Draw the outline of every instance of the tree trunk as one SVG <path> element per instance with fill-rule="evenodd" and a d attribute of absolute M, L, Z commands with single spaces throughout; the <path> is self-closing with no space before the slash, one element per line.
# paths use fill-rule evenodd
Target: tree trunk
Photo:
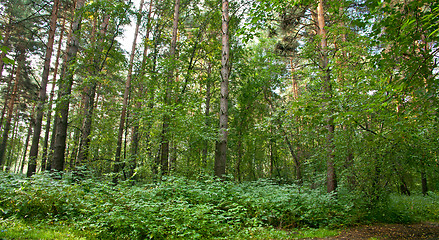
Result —
<path fill-rule="evenodd" d="M 428 191 L 427 178 L 425 167 L 425 165 L 422 161 L 421 177 L 422 191 L 422 192 L 424 196 L 428 195 Z"/>
<path fill-rule="evenodd" d="M 17 134 L 18 130 L 18 124 L 20 120 L 19 117 L 18 112 L 18 108 L 16 108 L 15 111 L 14 115 L 14 119 L 12 131 L 12 135 L 10 138 L 11 140 L 9 144 L 9 148 L 8 150 L 7 157 L 5 157 L 6 160 L 4 166 L 5 164 L 5 171 L 7 172 L 11 172 L 12 163 L 13 161 L 12 159 L 14 154 L 15 146 L 14 142 L 16 139 Z"/>
<path fill-rule="evenodd" d="M 94 108 L 95 108 L 95 101 L 97 85 L 96 79 L 91 82 L 86 88 L 85 92 L 84 113 L 84 119 L 82 127 L 82 133 L 79 146 L 79 150 L 76 164 L 81 165 L 84 160 L 88 158 L 88 154 L 90 145 L 90 137 L 92 125 Z M 92 72 L 94 76 L 98 76 L 102 69 L 104 65 L 105 59 L 102 59 L 102 48 L 103 40 L 107 31 L 108 23 L 109 25 L 110 16 L 106 15 L 100 27 L 100 35 L 97 41 L 97 54 L 94 58 L 94 62 Z"/>
<path fill-rule="evenodd" d="M 24 148 L 21 161 L 19 165 L 18 167 L 17 165 L 17 172 L 19 169 L 22 174 L 23 172 L 24 166 L 26 162 L 26 158 L 29 142 L 32 135 L 33 134 L 34 124 L 35 123 L 33 118 L 31 118 L 29 124 L 27 136 L 25 142 Z"/>
<path fill-rule="evenodd" d="M 131 160 L 129 168 L 129 174 L 130 179 L 134 174 L 135 168 L 137 167 L 138 157 L 138 149 L 140 138 L 139 129 L 140 119 L 135 115 L 132 117 L 135 118 L 133 122 L 132 136 L 131 143 L 132 143 L 131 148 Z M 148 55 L 148 44 L 150 32 L 151 30 L 150 23 L 152 8 L 153 1 L 151 0 L 149 4 L 149 9 L 147 17 L 147 30 L 146 30 L 143 54 L 142 63 L 140 72 L 139 77 L 142 80 L 145 75 L 146 67 L 146 63 Z M 140 111 L 142 108 L 142 102 L 137 100 L 136 107 L 137 111 Z M 142 83 L 140 83 L 139 91 L 144 94 L 144 88 Z M 146 140 L 149 141 L 149 139 Z"/>
<path fill-rule="evenodd" d="M 216 177 L 223 177 L 225 174 L 227 158 L 228 125 L 228 103 L 229 91 L 228 87 L 230 72 L 230 58 L 229 35 L 228 29 L 229 27 L 229 4 L 228 0 L 222 0 L 222 43 L 221 64 L 222 66 L 221 71 L 220 102 L 219 125 L 219 139 L 217 143 L 217 152 L 215 160 L 214 172 Z"/>
<path fill-rule="evenodd" d="M 3 46 L 7 46 L 9 45 L 9 41 L 11 29 L 11 23 L 12 19 L 10 18 L 9 17 L 9 21 L 5 27 L 4 31 Z M 7 54 L 7 52 L 1 52 L 0 57 L 0 81 L 2 81 L 2 77 L 4 66 L 3 58 L 5 58 Z M 0 125 L 1 127 L 1 123 Z"/>
<path fill-rule="evenodd" d="M 42 157 L 41 167 L 42 171 L 46 170 L 47 168 L 46 164 L 47 162 L 47 156 L 49 137 L 51 123 L 52 113 L 52 108 L 54 93 L 54 91 L 56 83 L 56 79 L 59 65 L 59 61 L 61 53 L 62 40 L 64 35 L 65 22 L 66 22 L 65 18 L 63 18 L 63 20 L 60 35 L 58 42 L 58 46 L 55 64 L 54 68 L 54 72 L 52 80 L 52 85 L 50 93 L 50 98 L 49 98 L 47 114 L 46 119 L 45 136 L 43 144 L 43 148 Z"/>
<path fill-rule="evenodd" d="M 66 141 L 67 137 L 68 117 L 70 100 L 70 96 L 73 84 L 74 70 L 69 68 L 76 62 L 76 58 L 79 47 L 79 33 L 81 26 L 82 17 L 81 8 L 84 6 L 85 0 L 77 0 L 76 5 L 76 14 L 71 28 L 72 36 L 70 41 L 68 44 L 67 56 L 61 72 L 61 78 L 59 82 L 59 101 L 57 105 L 56 124 L 56 131 L 52 164 L 52 170 L 63 171 L 64 167 L 65 157 Z"/>
<path fill-rule="evenodd" d="M 210 116 L 209 118 L 210 112 L 211 90 L 211 82 L 210 77 L 211 79 L 211 64 L 212 63 L 208 62 L 207 75 L 208 73 L 206 85 L 205 107 L 204 117 L 205 115 L 205 124 L 206 130 L 210 128 Z M 204 142 L 204 147 L 202 153 L 202 167 L 206 169 L 207 165 L 207 161 L 209 145 L 209 140 L 206 139 Z"/>
<path fill-rule="evenodd" d="M 25 61 L 25 46 L 21 43 L 20 43 L 17 48 L 18 52 L 17 61 L 17 66 L 15 76 L 14 86 L 13 87 L 11 96 L 8 102 L 8 108 L 6 121 L 5 126 L 3 131 L 2 140 L 0 147 L 0 170 L 3 170 L 3 167 L 4 163 L 7 144 L 8 140 L 8 136 L 11 126 L 11 122 L 13 115 L 14 106 L 16 97 L 18 93 L 18 85 L 21 79 L 22 71 L 23 66 Z"/>
<path fill-rule="evenodd" d="M 121 114 L 119 125 L 118 138 L 115 159 L 115 163 L 113 172 L 116 173 L 120 172 L 121 168 L 121 155 L 123 135 L 125 127 L 126 115 L 128 105 L 128 101 L 130 93 L 132 75 L 133 65 L 136 47 L 137 42 L 137 38 L 141 21 L 141 12 L 143 8 L 144 0 L 141 0 L 139 7 L 139 15 L 137 19 L 136 25 L 133 42 L 131 51 L 129 63 L 128 72 L 126 83 Z M 117 177 L 113 178 L 113 182 L 117 183 Z"/>
<path fill-rule="evenodd" d="M 13 87 L 12 80 L 14 80 L 15 66 L 17 65 L 14 65 L 12 71 L 10 72 L 9 79 L 7 86 L 6 94 L 4 94 L 4 102 L 1 115 L 0 124 L 0 130 L 3 130 L 3 125 L 4 117 L 8 108 L 8 102 L 9 100 L 12 87 Z"/>
<path fill-rule="evenodd" d="M 46 100 L 46 92 L 49 75 L 51 59 L 53 50 L 53 46 L 56 29 L 56 24 L 60 0 L 54 0 L 51 14 L 50 27 L 46 52 L 45 54 L 44 65 L 42 76 L 41 85 L 38 98 L 38 104 L 36 110 L 35 128 L 34 128 L 28 166 L 27 177 L 31 177 L 36 171 L 39 143 L 40 138 L 43 119 L 44 107 Z"/>
<path fill-rule="evenodd" d="M 324 13 L 323 4 L 323 0 L 319 0 L 318 9 L 317 8 L 318 32 L 321 40 L 320 44 L 321 52 L 321 68 L 324 73 L 322 77 L 324 81 L 324 88 L 325 98 L 331 98 L 332 90 L 330 80 L 330 76 L 328 68 L 327 45 L 327 39 L 326 34 Z M 327 193 L 335 191 L 337 186 L 335 170 L 334 161 L 335 156 L 333 152 L 334 148 L 333 139 L 335 126 L 334 128 L 333 117 L 328 117 L 327 122 L 328 135 L 327 136 L 327 152 L 328 156 L 327 163 Z M 328 115 L 332 111 L 330 104 L 328 102 L 327 107 Z"/>
<path fill-rule="evenodd" d="M 176 57 L 176 48 L 178 28 L 179 16 L 180 0 L 175 0 L 174 10 L 173 27 L 173 32 L 171 41 L 170 52 L 171 65 L 168 76 L 166 94 L 164 102 L 166 107 L 171 105 L 171 97 L 172 85 L 174 74 L 175 63 Z M 171 119 L 169 113 L 165 112 L 163 118 L 163 123 L 161 137 L 161 155 L 160 159 L 161 169 L 161 174 L 166 175 L 169 170 L 169 126 Z"/>

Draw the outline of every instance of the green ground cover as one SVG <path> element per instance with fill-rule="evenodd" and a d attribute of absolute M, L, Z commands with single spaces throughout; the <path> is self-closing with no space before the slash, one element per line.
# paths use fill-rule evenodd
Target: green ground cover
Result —
<path fill-rule="evenodd" d="M 371 221 L 407 222 L 439 219 L 439 197 L 433 193 L 426 197 L 418 195 L 408 197 L 396 195 L 390 195 L 379 204 L 380 209 L 369 209 L 359 200 L 338 197 L 316 189 L 312 190 L 292 184 L 278 184 L 269 180 L 239 183 L 231 181 L 221 181 L 208 177 L 192 180 L 181 178 L 169 178 L 157 184 L 142 184 L 134 185 L 129 182 L 116 185 L 94 179 L 73 180 L 67 177 L 62 180 L 56 180 L 44 175 L 39 175 L 29 180 L 16 175 L 1 173 L 0 182 L 0 198 L 1 222 L 0 237 L 10 239 L 292 239 L 304 237 L 320 237 L 336 235 L 338 229 Z"/>

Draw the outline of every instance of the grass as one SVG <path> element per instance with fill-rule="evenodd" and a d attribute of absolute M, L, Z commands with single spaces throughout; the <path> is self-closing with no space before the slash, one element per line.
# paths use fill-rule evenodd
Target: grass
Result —
<path fill-rule="evenodd" d="M 85 232 L 79 231 L 67 224 L 61 222 L 53 223 L 38 222 L 36 221 L 29 222 L 24 220 L 20 220 L 12 218 L 7 219 L 0 219 L 0 239 L 27 239 L 50 240 L 76 240 L 95 239 L 93 236 L 94 234 L 90 232 Z"/>
<path fill-rule="evenodd" d="M 396 212 L 405 214 L 406 216 L 414 222 L 439 222 L 439 194 L 431 192 L 426 196 L 419 194 L 414 194 L 410 196 L 400 195 L 395 194 L 391 195 L 390 199 L 391 209 Z"/>
<path fill-rule="evenodd" d="M 12 218 L 8 219 L 0 219 L 0 239 L 10 239 L 61 240 L 79 240 L 98 239 L 93 236 L 97 233 L 89 232 L 79 231 L 70 225 L 65 223 L 51 223 L 32 221 L 27 221 Z M 313 238 L 319 238 L 335 236 L 340 233 L 338 230 L 318 229 L 299 229 L 285 230 L 268 227 L 256 227 L 252 228 L 246 228 L 234 237 L 236 240 L 240 239 L 259 240 L 271 239 L 282 240 L 290 239 Z M 226 240 L 230 238 L 222 238 Z"/>
<path fill-rule="evenodd" d="M 294 229 L 286 230 L 267 227 L 255 227 L 253 228 L 249 228 L 245 229 L 238 234 L 234 239 L 238 240 L 238 239 L 261 240 L 269 239 L 284 240 L 291 239 L 314 238 L 321 238 L 335 236 L 341 232 L 338 230 L 332 230 L 321 228 L 323 229 L 312 229 L 308 228 L 300 229 Z"/>

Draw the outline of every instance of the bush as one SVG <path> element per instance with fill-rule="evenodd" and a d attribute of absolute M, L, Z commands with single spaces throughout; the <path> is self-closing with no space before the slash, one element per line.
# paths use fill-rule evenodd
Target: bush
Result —
<path fill-rule="evenodd" d="M 171 177 L 157 184 L 146 184 L 135 186 L 121 184 L 116 186 L 91 179 L 81 181 L 55 180 L 47 175 L 38 175 L 29 180 L 21 178 L 16 175 L 1 173 L 0 180 L 0 190 L 4 193 L 0 197 L 0 207 L 3 218 L 13 217 L 27 219 L 39 219 L 50 222 L 55 221 L 70 221 L 79 229 L 96 232 L 98 238 L 113 239 L 201 239 L 230 238 L 246 229 L 271 226 L 281 228 L 338 226 L 350 211 L 350 207 L 341 203 L 332 195 L 313 190 L 305 190 L 295 185 L 279 185 L 267 180 L 262 180 L 238 184 L 230 181 L 221 181 L 208 177 L 198 181 Z"/>

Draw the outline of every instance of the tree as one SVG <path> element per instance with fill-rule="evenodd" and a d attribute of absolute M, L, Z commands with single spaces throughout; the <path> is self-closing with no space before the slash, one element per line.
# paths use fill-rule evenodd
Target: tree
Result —
<path fill-rule="evenodd" d="M 70 99 L 74 75 L 74 66 L 79 48 L 80 44 L 80 37 L 79 33 L 81 28 L 82 14 L 82 8 L 85 4 L 85 0 L 77 0 L 76 5 L 75 16 L 71 28 L 72 36 L 68 44 L 67 55 L 66 59 L 62 66 L 61 77 L 58 83 L 59 87 L 59 91 L 57 107 L 57 112 L 55 116 L 56 126 L 54 129 L 56 131 L 52 164 L 51 170 L 64 171 L 65 154 L 68 122 L 68 118 Z"/>
<path fill-rule="evenodd" d="M 42 76 L 41 85 L 39 93 L 39 101 L 37 105 L 36 112 L 35 126 L 33 132 L 32 143 L 30 151 L 29 162 L 27 174 L 28 177 L 32 176 L 36 171 L 36 162 L 38 154 L 39 143 L 41 132 L 43 117 L 44 109 L 43 109 L 46 99 L 46 90 L 49 77 L 49 71 L 53 49 L 54 40 L 55 38 L 56 26 L 58 11 L 60 3 L 60 0 L 55 0 L 53 3 L 50 22 L 50 29 L 48 33 L 48 38 L 47 47 L 44 60 L 44 66 Z"/>
<path fill-rule="evenodd" d="M 141 15 L 143 7 L 144 1 L 145 0 L 141 0 L 139 7 L 139 12 L 137 16 L 137 20 L 134 34 L 134 38 L 131 51 L 128 69 L 128 73 L 125 85 L 121 115 L 120 117 L 118 134 L 116 152 L 115 158 L 114 173 L 118 173 L 122 168 L 121 158 L 122 142 L 123 133 L 125 129 L 126 114 L 128 105 L 128 101 L 130 93 L 133 67 L 134 58 L 136 49 L 137 39 L 141 22 Z M 112 180 L 117 183 L 117 176 Z"/>
<path fill-rule="evenodd" d="M 229 4 L 228 0 L 222 0 L 222 16 L 221 20 L 222 24 L 222 28 L 221 32 L 222 36 L 221 73 L 221 81 L 219 123 L 219 138 L 217 144 L 214 173 L 218 177 L 224 177 L 226 170 L 227 157 L 228 113 L 229 84 L 230 68 L 230 57 L 229 34 Z"/>

